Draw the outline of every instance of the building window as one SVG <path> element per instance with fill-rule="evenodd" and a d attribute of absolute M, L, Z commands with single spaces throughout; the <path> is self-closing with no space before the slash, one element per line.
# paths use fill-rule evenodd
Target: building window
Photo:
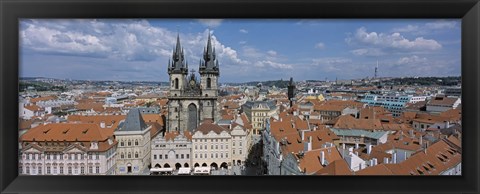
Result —
<path fill-rule="evenodd" d="M 123 158 L 124 160 L 124 153 L 122 153 L 120 155 L 122 160 Z"/>
<path fill-rule="evenodd" d="M 211 87 L 211 78 L 207 78 L 207 89 L 210 89 Z"/>
<path fill-rule="evenodd" d="M 154 155 L 154 159 L 157 159 L 157 155 Z"/>
<path fill-rule="evenodd" d="M 42 166 L 39 166 L 38 169 L 38 174 L 41 175 L 42 173 Z"/>
<path fill-rule="evenodd" d="M 99 154 L 100 153 L 96 153 L 96 160 L 99 160 L 100 159 Z"/>
<path fill-rule="evenodd" d="M 123 147 L 124 146 L 124 142 L 123 139 L 120 143 L 120 146 Z"/>
<path fill-rule="evenodd" d="M 64 166 L 60 166 L 60 174 L 64 174 L 63 167 Z"/>
<path fill-rule="evenodd" d="M 128 140 L 128 146 L 131 146 L 131 142 L 132 141 Z"/>
<path fill-rule="evenodd" d="M 195 145 L 195 149 L 198 149 L 197 145 Z"/>
<path fill-rule="evenodd" d="M 159 159 L 162 159 L 163 154 L 162 156 L 161 154 L 157 156 L 159 156 Z"/>
<path fill-rule="evenodd" d="M 138 153 L 136 151 L 135 156 L 135 158 L 138 158 Z"/>
<path fill-rule="evenodd" d="M 89 166 L 89 173 L 92 174 L 93 174 L 93 167 L 91 166 Z"/>
<path fill-rule="evenodd" d="M 239 144 L 239 146 L 242 146 L 242 141 L 240 141 Z"/>
<path fill-rule="evenodd" d="M 231 154 L 235 154 L 235 149 L 232 150 L 233 153 Z"/>
<path fill-rule="evenodd" d="M 232 145 L 235 146 L 235 141 L 234 142 L 233 140 Z"/>
<path fill-rule="evenodd" d="M 226 152 L 225 157 L 228 158 L 228 153 L 227 154 Z"/>
<path fill-rule="evenodd" d="M 135 146 L 138 146 L 138 140 L 135 140 Z"/>
<path fill-rule="evenodd" d="M 175 89 L 179 89 L 179 83 L 177 82 L 179 82 L 178 78 L 175 78 L 175 82 L 174 80 L 175 85 Z"/>
<path fill-rule="evenodd" d="M 240 149 L 239 152 L 239 154 L 242 154 L 242 149 Z"/>
<path fill-rule="evenodd" d="M 181 154 L 181 159 L 184 159 L 184 154 Z"/>
<path fill-rule="evenodd" d="M 96 166 L 96 173 L 99 174 L 100 172 L 100 167 L 98 166 Z"/>
<path fill-rule="evenodd" d="M 80 166 L 82 167 L 80 169 L 82 170 L 80 170 L 81 174 L 85 174 L 85 170 L 84 166 Z"/>
<path fill-rule="evenodd" d="M 218 145 L 215 145 L 215 149 L 218 149 Z"/>
<path fill-rule="evenodd" d="M 46 157 L 47 160 L 50 160 L 50 154 L 47 154 Z"/>
<path fill-rule="evenodd" d="M 211 145 L 211 149 L 213 149 L 213 145 Z"/>
<path fill-rule="evenodd" d="M 165 155 L 165 159 L 168 159 L 168 155 L 166 153 Z"/>
<path fill-rule="evenodd" d="M 207 158 L 207 154 L 205 152 L 204 157 Z"/>
<path fill-rule="evenodd" d="M 51 174 L 51 168 L 52 167 L 48 166 L 46 168 L 46 174 Z"/>
<path fill-rule="evenodd" d="M 200 154 L 200 158 L 204 157 L 202 156 L 204 155 Z"/>
<path fill-rule="evenodd" d="M 68 174 L 72 174 L 72 167 L 70 165 L 68 168 Z"/>
<path fill-rule="evenodd" d="M 26 168 L 26 174 L 30 174 L 30 167 L 28 165 Z"/>
<path fill-rule="evenodd" d="M 189 154 L 186 154 L 186 158 L 189 159 Z"/>
<path fill-rule="evenodd" d="M 128 153 L 127 156 L 127 158 L 131 158 L 131 153 Z"/>
<path fill-rule="evenodd" d="M 211 154 L 211 158 L 215 158 L 213 157 L 214 155 L 212 152 Z"/>
<path fill-rule="evenodd" d="M 220 154 L 221 158 L 223 158 L 223 153 Z"/>
<path fill-rule="evenodd" d="M 92 157 L 92 153 L 88 153 L 88 159 L 90 159 L 91 161 Z M 122 157 L 123 159 L 123 156 Z"/>
<path fill-rule="evenodd" d="M 215 158 L 218 158 L 218 153 L 215 153 Z"/>

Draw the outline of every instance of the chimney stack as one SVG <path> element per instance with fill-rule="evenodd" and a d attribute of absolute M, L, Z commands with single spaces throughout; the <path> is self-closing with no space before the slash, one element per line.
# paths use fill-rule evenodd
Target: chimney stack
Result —
<path fill-rule="evenodd" d="M 326 165 L 325 164 L 325 155 L 324 151 L 321 151 L 321 159 L 320 157 L 322 166 Z"/>
<path fill-rule="evenodd" d="M 103 121 L 101 121 L 100 126 L 101 128 L 105 128 L 105 122 Z"/>
<path fill-rule="evenodd" d="M 397 157 L 397 153 L 395 151 L 392 156 L 392 163 L 395 164 L 396 164 Z"/>
<path fill-rule="evenodd" d="M 368 145 L 367 148 L 367 154 L 369 154 L 370 156 L 372 149 L 373 145 Z"/>
<path fill-rule="evenodd" d="M 384 164 L 388 164 L 389 163 L 389 159 L 385 157 L 384 160 Z"/>

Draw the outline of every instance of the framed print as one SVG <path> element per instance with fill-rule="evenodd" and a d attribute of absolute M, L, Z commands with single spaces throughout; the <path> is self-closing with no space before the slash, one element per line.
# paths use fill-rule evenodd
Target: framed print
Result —
<path fill-rule="evenodd" d="M 480 13 L 478 1 L 406 1 L 308 1 L 304 2 L 282 1 L 181 1 L 177 2 L 163 1 L 6 1 L 1 4 L 2 19 L 1 114 L 1 191 L 7 193 L 42 192 L 129 192 L 181 193 L 214 192 L 292 193 L 393 192 L 478 192 L 478 127 L 479 23 Z"/>

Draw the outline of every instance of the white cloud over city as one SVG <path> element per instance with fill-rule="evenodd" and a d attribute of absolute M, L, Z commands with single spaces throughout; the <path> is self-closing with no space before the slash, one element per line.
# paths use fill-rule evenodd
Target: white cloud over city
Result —
<path fill-rule="evenodd" d="M 291 76 L 308 79 L 329 77 L 352 78 L 370 76 L 374 62 L 378 60 L 384 70 L 383 74 L 392 76 L 396 73 L 400 76 L 416 75 L 415 69 L 428 71 L 433 75 L 459 74 L 460 36 L 436 34 L 432 31 L 448 32 L 458 30 L 459 22 L 447 20 L 434 20 L 409 24 L 405 22 L 394 27 L 378 29 L 365 24 L 354 25 L 343 31 L 333 28 L 328 28 L 319 21 L 290 22 L 282 25 L 291 25 L 308 29 L 312 28 L 324 33 L 313 36 L 306 36 L 299 32 L 283 32 L 277 28 L 270 28 L 262 26 L 255 30 L 254 26 L 236 25 L 221 19 L 202 19 L 176 22 L 176 20 L 166 22 L 150 20 L 92 20 L 88 19 L 68 20 L 31 20 L 25 19 L 20 22 L 21 76 L 38 76 L 60 78 L 103 80 L 139 80 L 168 81 L 166 70 L 168 61 L 171 57 L 178 33 L 190 68 L 196 69 L 207 41 L 208 33 L 212 33 L 212 39 L 221 68 L 221 82 L 285 79 Z M 326 29 L 338 31 L 333 38 L 323 38 L 329 34 Z M 301 37 L 305 43 L 296 41 Z M 302 25 L 306 23 L 323 25 Z"/>

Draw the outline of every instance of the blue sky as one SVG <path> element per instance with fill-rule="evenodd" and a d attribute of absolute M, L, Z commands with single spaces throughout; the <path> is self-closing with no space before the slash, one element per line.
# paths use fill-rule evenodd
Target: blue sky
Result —
<path fill-rule="evenodd" d="M 51 19 L 20 20 L 20 76 L 62 78 L 91 80 L 152 81 L 168 81 L 167 66 L 178 32 L 190 67 L 197 69 L 210 29 L 220 66 L 220 82 L 234 82 L 257 81 L 293 78 L 297 80 L 313 79 L 318 80 L 328 80 L 372 77 L 378 60 L 379 76 L 385 77 L 426 76 L 460 76 L 461 56 L 461 21 L 457 19 L 411 19 L 407 20 L 377 19 L 350 19 L 346 20 L 332 19 L 305 20 L 281 19 L 255 19 L 251 20 L 237 19 L 159 19 L 137 20 Z"/>

